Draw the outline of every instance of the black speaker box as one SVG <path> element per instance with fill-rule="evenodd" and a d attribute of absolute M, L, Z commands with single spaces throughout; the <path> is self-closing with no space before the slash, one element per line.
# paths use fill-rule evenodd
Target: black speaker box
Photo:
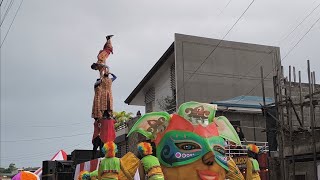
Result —
<path fill-rule="evenodd" d="M 42 174 L 41 180 L 55 180 L 55 174 L 45 174 L 47 175 Z"/>
<path fill-rule="evenodd" d="M 70 161 L 72 160 L 72 156 L 71 155 L 67 155 L 67 160 Z"/>
<path fill-rule="evenodd" d="M 73 161 L 62 161 L 58 160 L 60 161 L 56 161 L 56 171 L 57 173 L 64 172 L 74 172 L 74 170 L 75 170 Z"/>
<path fill-rule="evenodd" d="M 73 173 L 71 172 L 60 172 L 56 173 L 56 177 L 55 175 L 56 179 L 54 180 L 73 180 Z"/>
<path fill-rule="evenodd" d="M 43 161 L 42 166 L 42 175 L 53 174 L 56 172 L 56 162 L 54 161 Z"/>
<path fill-rule="evenodd" d="M 72 158 L 72 162 L 73 161 L 75 165 L 78 164 L 88 161 L 90 161 L 92 158 L 92 150 L 74 150 L 71 154 Z M 100 154 L 100 151 L 97 151 L 96 154 Z"/>

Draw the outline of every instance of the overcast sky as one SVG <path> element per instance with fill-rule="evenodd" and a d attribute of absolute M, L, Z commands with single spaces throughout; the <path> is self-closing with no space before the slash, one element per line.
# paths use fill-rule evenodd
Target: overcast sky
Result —
<path fill-rule="evenodd" d="M 131 92 L 174 40 L 174 33 L 193 35 L 218 39 L 222 38 L 249 5 L 252 0 L 170 0 L 152 1 L 148 0 L 120 1 L 96 0 L 92 1 L 78 0 L 28 0 L 23 2 L 14 22 L 1 48 L 1 149 L 0 166 L 6 166 L 13 161 L 18 167 L 41 166 L 43 160 L 49 160 L 59 149 L 64 149 L 67 153 L 71 153 L 73 149 L 91 149 L 92 121 L 90 117 L 93 97 L 93 84 L 98 76 L 97 72 L 90 69 L 90 65 L 96 61 L 97 52 L 102 48 L 107 34 L 113 34 L 114 53 L 107 61 L 111 71 L 119 77 L 113 84 L 115 112 L 124 110 L 135 113 L 145 108 L 125 105 L 124 101 Z M 289 51 L 310 28 L 314 24 L 310 31 L 282 62 L 286 69 L 290 65 L 295 66 L 297 70 L 302 70 L 302 75 L 306 80 L 306 60 L 311 59 L 312 69 L 318 73 L 315 79 L 319 80 L 320 54 L 319 48 L 320 36 L 320 22 L 315 24 L 320 15 L 320 7 L 315 10 L 308 18 L 304 19 L 315 8 L 320 4 L 320 0 L 316 1 L 312 0 L 301 1 L 295 0 L 262 0 L 254 2 L 247 12 L 226 37 L 226 40 L 275 46 L 279 46 L 283 58 Z M 19 5 L 22 0 L 15 0 L 1 27 L 1 43 L 2 43 Z M 1 7 L 1 21 L 4 17 L 5 12 L 11 0 L 4 0 Z M 296 28 L 303 19 L 302 24 Z"/>

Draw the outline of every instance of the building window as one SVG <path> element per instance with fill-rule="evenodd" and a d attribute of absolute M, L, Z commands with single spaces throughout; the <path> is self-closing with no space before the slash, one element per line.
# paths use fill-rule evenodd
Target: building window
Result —
<path fill-rule="evenodd" d="M 153 112 L 154 101 L 147 103 L 146 104 L 146 111 L 145 109 L 146 113 Z"/>
<path fill-rule="evenodd" d="M 170 86 L 172 91 L 174 91 L 174 93 L 172 94 L 174 94 L 176 89 L 175 74 L 175 64 L 173 63 L 170 68 Z"/>
<path fill-rule="evenodd" d="M 145 94 L 145 97 L 146 113 L 154 111 L 153 110 L 155 98 L 155 90 L 154 88 L 150 88 Z"/>

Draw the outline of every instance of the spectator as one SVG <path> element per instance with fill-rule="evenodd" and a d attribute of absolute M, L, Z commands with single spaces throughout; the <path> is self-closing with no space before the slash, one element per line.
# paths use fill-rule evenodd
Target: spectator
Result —
<path fill-rule="evenodd" d="M 139 109 L 136 114 L 137 117 L 140 117 L 141 115 L 141 113 Z"/>
<path fill-rule="evenodd" d="M 243 133 L 241 128 L 239 127 L 241 126 L 237 126 L 236 129 L 236 131 L 239 137 L 240 141 L 247 141 Z"/>

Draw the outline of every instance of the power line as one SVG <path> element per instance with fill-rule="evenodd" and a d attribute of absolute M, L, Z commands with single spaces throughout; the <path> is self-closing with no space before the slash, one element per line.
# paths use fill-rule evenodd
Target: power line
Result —
<path fill-rule="evenodd" d="M 53 149 L 49 151 L 35 154 L 19 156 L 13 156 L 9 157 L 1 158 L 3 160 L 20 159 L 26 159 L 45 156 L 52 155 L 52 153 L 56 153 L 59 149 L 59 147 L 58 149 L 56 146 L 54 150 Z M 65 147 L 61 148 L 60 148 L 61 149 L 66 150 L 66 149 L 75 148 L 79 146 L 81 147 L 90 145 L 92 143 L 90 142 L 88 143 L 79 143 L 75 145 Z"/>
<path fill-rule="evenodd" d="M 289 32 L 286 37 L 281 40 L 278 44 L 279 45 L 288 37 L 304 22 L 315 10 L 316 9 L 320 6 L 320 4 L 319 4 L 303 19 L 291 32 L 290 30 L 290 34 Z M 261 63 L 264 59 L 265 58 L 261 58 L 255 65 L 246 72 L 244 76 L 248 75 L 251 71 L 252 70 L 260 64 L 261 64 Z M 273 48 L 268 54 L 268 55 L 272 53 L 274 50 Z M 241 77 L 240 79 L 242 79 Z"/>
<path fill-rule="evenodd" d="M 317 23 L 320 19 L 320 17 L 315 21 L 316 22 L 312 24 L 312 25 L 308 30 L 299 40 L 289 51 L 281 61 L 285 59 L 292 51 L 301 41 L 311 30 Z"/>
<path fill-rule="evenodd" d="M 9 4 L 8 8 L 7 8 L 5 13 L 3 19 L 1 19 L 1 22 L 0 27 L 1 27 L 3 23 L 11 8 L 13 4 L 14 0 L 11 0 Z"/>
<path fill-rule="evenodd" d="M 217 17 L 219 17 L 224 11 L 228 6 L 232 0 L 229 0 L 228 2 L 220 12 Z"/>
<path fill-rule="evenodd" d="M 7 7 L 7 3 L 8 5 L 9 0 L 7 0 L 4 6 L 4 9 L 8 8 Z"/>
<path fill-rule="evenodd" d="M 6 34 L 2 43 L 1 44 L 0 48 L 2 48 L 2 46 L 4 43 L 9 32 L 16 17 L 18 12 L 19 11 L 22 4 L 24 0 L 21 0 L 21 2 L 18 8 L 12 21 Z"/>
<path fill-rule="evenodd" d="M 79 122 L 75 123 L 62 124 L 50 125 L 42 125 L 26 124 L 14 124 L 16 125 L 8 124 L 10 125 L 1 124 L 1 126 L 10 127 L 29 127 L 34 128 L 32 127 L 39 128 L 47 128 L 60 127 L 79 125 L 87 125 L 87 123 L 82 123 Z"/>
<path fill-rule="evenodd" d="M 42 140 L 57 139 L 65 138 L 70 137 L 79 136 L 83 135 L 92 134 L 92 132 L 88 133 L 83 133 L 77 134 L 66 136 L 58 136 L 54 137 L 40 138 L 29 139 L 17 140 L 12 140 L 0 141 L 1 143 L 4 142 L 4 143 L 19 142 L 34 141 Z"/>
<path fill-rule="evenodd" d="M 0 8 L 1 7 L 4 0 L 2 0 L 0 4 Z"/>
<path fill-rule="evenodd" d="M 292 31 L 289 31 L 291 32 L 287 34 L 281 41 L 283 41 L 287 39 L 301 24 L 316 10 L 320 5 L 320 3 L 306 16 L 305 17 Z"/>
<path fill-rule="evenodd" d="M 277 66 L 281 65 L 281 61 L 282 63 L 294 49 L 302 40 L 311 30 L 317 23 L 320 19 L 320 16 L 311 26 L 308 30 L 297 42 L 287 53 L 280 61 L 278 65 L 273 69 L 264 77 L 263 78 L 264 81 L 277 67 Z M 253 90 L 259 86 L 262 82 L 259 82 L 256 86 L 252 88 L 252 89 L 236 102 L 237 103 L 243 99 L 245 95 L 246 96 L 249 95 Z"/>
<path fill-rule="evenodd" d="M 207 60 L 214 52 L 224 39 L 231 31 L 235 26 L 248 10 L 254 2 L 256 0 L 252 0 L 250 4 L 249 4 L 245 10 L 236 21 L 223 37 L 218 43 L 215 47 L 198 67 L 191 75 L 187 80 L 187 81 L 184 82 L 182 86 L 177 92 L 178 93 L 188 82 L 194 75 L 202 66 Z"/>

